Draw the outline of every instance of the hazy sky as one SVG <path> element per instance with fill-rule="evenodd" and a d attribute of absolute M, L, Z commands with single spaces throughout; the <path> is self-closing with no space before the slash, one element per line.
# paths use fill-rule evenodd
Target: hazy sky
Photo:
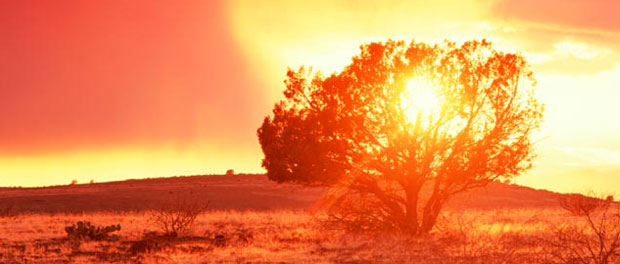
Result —
<path fill-rule="evenodd" d="M 620 1 L 465 0 L 461 1 L 79 1 L 0 1 L 0 186 L 65 184 L 76 178 L 79 182 L 211 173 L 221 173 L 230 168 L 240 172 L 265 172 L 259 167 L 262 155 L 256 135 L 256 129 L 281 95 L 286 67 L 313 66 L 329 73 L 344 67 L 362 43 L 390 38 L 436 42 L 446 39 L 457 41 L 485 38 L 491 40 L 498 49 L 522 53 L 531 62 L 538 82 L 537 95 L 546 106 L 545 121 L 536 138 L 537 157 L 534 168 L 518 179 L 517 183 L 560 191 L 620 191 L 620 80 Z"/>

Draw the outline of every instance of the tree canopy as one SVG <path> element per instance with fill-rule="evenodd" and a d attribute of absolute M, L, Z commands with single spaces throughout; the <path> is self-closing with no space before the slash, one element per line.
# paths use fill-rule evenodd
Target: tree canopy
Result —
<path fill-rule="evenodd" d="M 265 157 L 262 163 L 270 179 L 279 182 L 294 182 L 308 184 L 318 184 L 341 187 L 334 204 L 347 203 L 348 217 L 367 218 L 370 214 L 374 222 L 416 234 L 426 233 L 431 230 L 445 201 L 454 194 L 500 179 L 511 179 L 531 167 L 532 153 L 531 132 L 538 127 L 542 119 L 543 106 L 536 99 L 533 92 L 535 81 L 522 55 L 496 51 L 488 41 L 469 41 L 459 45 L 452 42 L 432 45 L 413 41 L 409 42 L 389 40 L 361 45 L 361 50 L 343 70 L 326 76 L 309 68 L 289 69 L 285 81 L 284 99 L 275 105 L 272 116 L 267 116 L 257 133 Z M 430 194 L 425 196 L 420 194 L 423 186 L 429 186 Z"/>

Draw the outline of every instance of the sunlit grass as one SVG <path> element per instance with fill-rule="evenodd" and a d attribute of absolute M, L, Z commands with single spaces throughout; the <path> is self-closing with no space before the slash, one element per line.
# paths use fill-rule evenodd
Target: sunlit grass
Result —
<path fill-rule="evenodd" d="M 349 261 L 364 263 L 397 263 L 410 262 L 425 263 L 458 262 L 468 258 L 485 259 L 487 263 L 515 263 L 535 257 L 537 248 L 535 244 L 530 244 L 522 241 L 534 241 L 538 237 L 548 235 L 548 226 L 566 221 L 564 212 L 556 209 L 509 210 L 447 211 L 441 216 L 439 226 L 429 237 L 415 238 L 399 234 L 360 234 L 350 233 L 322 224 L 321 218 L 302 211 L 247 212 L 229 211 L 213 211 L 199 217 L 188 235 L 207 239 L 180 242 L 157 251 L 147 252 L 134 256 L 126 253 L 127 243 L 141 239 L 144 233 L 158 230 L 149 222 L 147 213 L 137 212 L 132 213 L 44 214 L 26 214 L 0 220 L 0 262 L 22 262 L 26 259 L 44 262 L 67 262 L 80 263 L 142 260 L 146 263 L 158 262 L 169 263 L 329 263 Z M 75 244 L 61 239 L 65 237 L 64 227 L 80 220 L 88 220 L 98 225 L 121 224 L 121 241 L 85 241 Z M 228 242 L 223 246 L 216 246 L 208 241 L 216 235 L 224 235 Z M 241 239 L 241 234 L 250 239 Z M 510 254 L 511 260 L 506 259 Z"/>

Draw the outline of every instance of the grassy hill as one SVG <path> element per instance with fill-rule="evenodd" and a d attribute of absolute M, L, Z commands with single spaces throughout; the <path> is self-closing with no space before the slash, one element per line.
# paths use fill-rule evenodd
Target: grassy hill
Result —
<path fill-rule="evenodd" d="M 278 184 L 268 180 L 266 176 L 261 174 L 240 174 L 238 175 L 208 175 L 132 180 L 99 183 L 30 188 L 0 188 L 0 208 L 12 207 L 15 211 L 44 212 L 83 212 L 106 211 L 135 211 L 160 208 L 163 202 L 180 199 L 199 199 L 209 203 L 210 208 L 220 210 L 247 210 L 262 211 L 278 209 L 309 209 L 328 189 L 319 187 L 307 187 L 291 184 Z M 448 206 L 454 207 L 490 209 L 495 208 L 550 207 L 556 206 L 559 194 L 543 190 L 537 190 L 527 187 L 497 183 L 493 183 L 488 186 L 467 192 L 451 199 Z"/>

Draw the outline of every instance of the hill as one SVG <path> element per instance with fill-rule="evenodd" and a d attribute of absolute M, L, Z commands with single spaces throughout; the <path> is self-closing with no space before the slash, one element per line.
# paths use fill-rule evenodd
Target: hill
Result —
<path fill-rule="evenodd" d="M 307 187 L 290 184 L 278 184 L 268 180 L 265 174 L 239 174 L 237 175 L 209 175 L 131 180 L 112 182 L 31 188 L 0 188 L 0 208 L 11 208 L 16 211 L 25 212 L 82 212 L 105 211 L 135 211 L 160 208 L 167 201 L 191 199 L 209 201 L 209 208 L 223 210 L 249 210 L 262 211 L 284 209 L 297 210 L 310 208 L 327 190 L 320 187 Z M 452 198 L 447 206 L 459 208 L 478 208 L 483 209 L 556 207 L 560 194 L 544 190 L 538 190 L 522 186 L 499 183 L 492 183 L 486 187 L 473 190 Z"/>

